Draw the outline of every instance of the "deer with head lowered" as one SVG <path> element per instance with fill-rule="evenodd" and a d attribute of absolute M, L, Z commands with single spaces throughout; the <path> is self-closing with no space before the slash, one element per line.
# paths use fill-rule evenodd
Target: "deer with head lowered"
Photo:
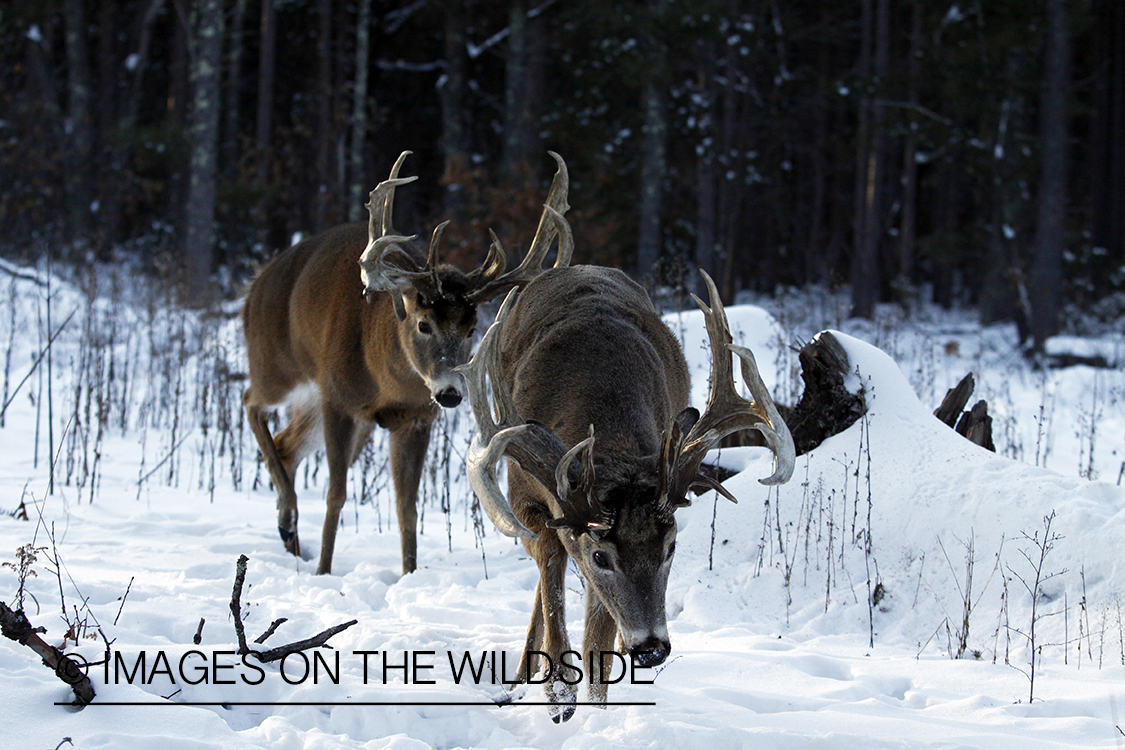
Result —
<path fill-rule="evenodd" d="M 268 263 L 250 286 L 242 309 L 251 380 L 243 398 L 249 422 L 278 495 L 278 529 L 287 550 L 300 556 L 294 471 L 302 459 L 323 443 L 329 471 L 327 505 L 317 573 L 330 573 L 339 514 L 346 499 L 346 474 L 376 426 L 387 428 L 404 574 L 417 568 L 417 494 L 433 422 L 442 408 L 456 407 L 463 398 L 461 379 L 452 370 L 468 360 L 479 305 L 535 278 L 555 236 L 559 236 L 559 264 L 569 263 L 569 228 L 561 216 L 567 209 L 568 176 L 561 158 L 536 235 L 521 265 L 510 271 L 499 241 L 494 241 L 482 266 L 468 273 L 437 260 L 442 224 L 435 229 L 426 259 L 421 258 L 409 238 L 398 235 L 390 226 L 395 188 L 416 178 L 397 176 L 407 152 L 402 153 L 386 179 L 369 194 L 370 223 L 339 226 L 296 244 Z M 266 421 L 270 409 L 287 404 L 288 424 L 274 438 Z M 513 518 L 493 518 L 500 528 L 518 527 Z"/>
<path fill-rule="evenodd" d="M 721 300 L 711 279 L 704 273 L 711 305 L 696 300 L 704 312 L 712 353 L 710 393 L 704 414 L 688 406 L 689 378 L 683 353 L 642 288 L 619 271 L 591 265 L 549 269 L 517 293 L 512 290 L 469 365 L 462 368 L 478 430 L 467 457 L 469 480 L 493 518 L 508 508 L 535 537 L 522 540 L 539 567 L 539 579 L 518 676 L 525 680 L 538 673 L 543 660 L 544 686 L 556 723 L 573 715 L 579 668 L 586 671 L 589 701 L 604 704 L 616 641 L 641 666 L 661 665 L 671 651 L 665 612 L 665 592 L 676 539 L 675 511 L 689 504 L 689 490 L 711 488 L 735 502 L 728 490 L 700 470 L 705 453 L 726 435 L 742 429 L 759 429 L 776 458 L 775 473 L 761 482 L 774 485 L 790 479 L 795 459 L 794 444 L 758 372 L 751 351 L 733 345 Z M 571 651 L 566 630 L 564 578 L 569 556 L 586 581 L 585 629 L 581 655 Z M 732 352 L 738 356 L 752 399 L 740 397 L 733 383 Z M 508 457 L 508 500 L 497 483 L 496 465 L 501 457 Z M 494 406 L 487 401 L 486 376 L 492 385 Z"/>

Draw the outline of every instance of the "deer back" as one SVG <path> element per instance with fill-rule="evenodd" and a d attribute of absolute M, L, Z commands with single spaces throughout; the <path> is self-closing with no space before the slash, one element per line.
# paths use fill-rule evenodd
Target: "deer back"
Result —
<path fill-rule="evenodd" d="M 645 456 L 659 453 L 661 433 L 689 400 L 689 379 L 680 345 L 658 316 L 644 289 L 619 270 L 593 266 L 574 266 L 547 270 L 521 293 L 506 323 L 502 341 L 503 367 L 521 416 L 550 427 L 568 447 L 585 438 L 590 424 L 595 426 L 597 454 Z"/>

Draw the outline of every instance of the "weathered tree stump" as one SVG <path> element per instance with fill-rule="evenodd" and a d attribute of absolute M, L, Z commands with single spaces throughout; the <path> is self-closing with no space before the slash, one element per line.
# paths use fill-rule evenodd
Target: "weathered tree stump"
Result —
<path fill-rule="evenodd" d="M 809 452 L 828 438 L 850 427 L 867 410 L 863 396 L 849 392 L 843 384 L 851 369 L 847 354 L 831 332 L 821 331 L 799 351 L 799 357 L 805 389 L 798 403 L 785 418 L 793 438 L 797 455 Z"/>
<path fill-rule="evenodd" d="M 934 412 L 934 416 L 951 428 L 955 428 L 975 387 L 975 383 L 972 373 L 968 373 L 956 386 L 948 391 L 940 406 Z"/>
<path fill-rule="evenodd" d="M 987 403 L 980 399 L 967 413 L 964 409 L 975 387 L 975 383 L 972 373 L 968 373 L 956 386 L 948 391 L 940 406 L 934 412 L 934 416 L 972 442 L 994 452 L 995 448 L 992 437 L 992 419 L 988 414 Z"/>
<path fill-rule="evenodd" d="M 992 420 L 987 411 L 987 403 L 983 400 L 979 400 L 970 410 L 962 415 L 955 428 L 957 432 L 972 442 L 985 448 L 990 451 L 995 452 L 995 447 L 992 437 Z"/>

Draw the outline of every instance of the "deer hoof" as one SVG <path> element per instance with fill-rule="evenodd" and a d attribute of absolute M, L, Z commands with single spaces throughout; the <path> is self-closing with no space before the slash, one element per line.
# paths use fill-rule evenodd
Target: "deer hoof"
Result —
<path fill-rule="evenodd" d="M 550 712 L 552 721 L 557 724 L 570 720 L 575 713 L 576 707 L 572 704 L 557 704 L 550 707 Z"/>
<path fill-rule="evenodd" d="M 563 682 L 556 681 L 552 689 L 545 685 L 547 696 L 551 703 L 548 710 L 553 722 L 557 724 L 569 720 L 574 715 L 576 707 L 576 692 L 574 687 Z"/>
<path fill-rule="evenodd" d="M 298 536 L 296 530 L 291 530 L 278 526 L 279 534 L 287 551 L 295 556 L 300 556 L 300 549 Z"/>

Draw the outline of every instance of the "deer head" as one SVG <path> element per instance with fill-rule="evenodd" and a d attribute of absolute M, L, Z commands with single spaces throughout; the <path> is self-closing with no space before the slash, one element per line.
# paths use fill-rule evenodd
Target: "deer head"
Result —
<path fill-rule="evenodd" d="M 461 381 L 452 371 L 468 359 L 479 304 L 523 285 L 539 275 L 545 257 L 555 237 L 559 236 L 558 265 L 567 265 L 573 249 L 573 241 L 563 215 L 567 211 L 568 175 L 562 158 L 551 152 L 558 165 L 535 238 L 521 265 L 506 274 L 507 256 L 495 234 L 483 265 L 468 274 L 439 260 L 440 238 L 449 221 L 435 227 L 424 265 L 418 261 L 412 245 L 417 235 L 401 236 L 391 226 L 395 188 L 414 181 L 416 176 L 399 178 L 399 171 L 409 151 L 404 151 L 395 162 L 388 178 L 369 193 L 369 242 L 359 261 L 363 293 L 370 303 L 380 292 L 389 295 L 398 322 L 397 336 L 410 364 L 427 385 L 434 401 L 442 407 L 456 407 L 462 399 Z"/>

